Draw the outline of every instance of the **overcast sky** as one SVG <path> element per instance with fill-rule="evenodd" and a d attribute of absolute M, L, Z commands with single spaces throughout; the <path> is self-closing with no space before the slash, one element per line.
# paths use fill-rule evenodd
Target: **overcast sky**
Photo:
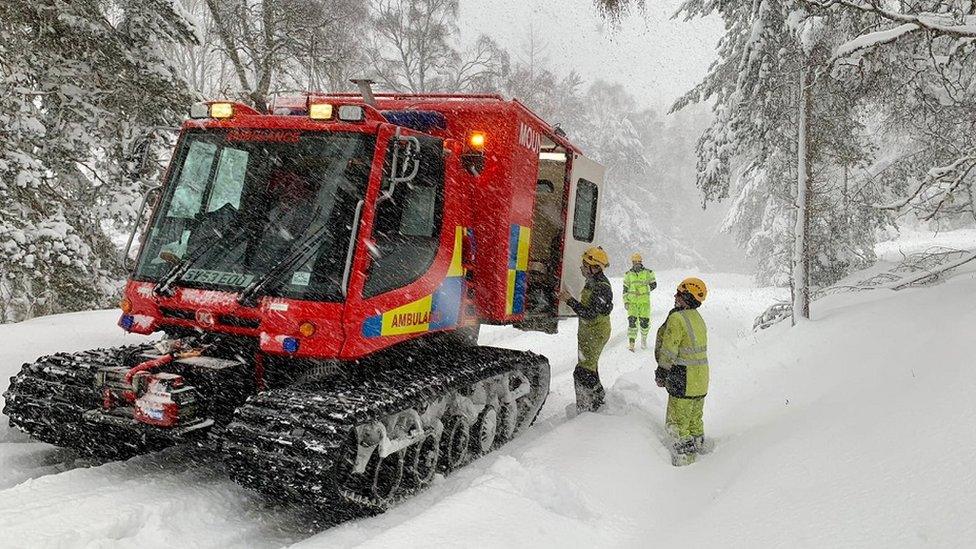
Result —
<path fill-rule="evenodd" d="M 461 16 L 459 21 L 465 41 L 483 32 L 493 37 L 514 54 L 518 54 L 532 26 L 548 45 L 548 56 L 551 64 L 565 72 L 574 67 L 588 80 L 600 78 L 623 83 L 644 106 L 666 108 L 673 100 L 700 80 L 715 57 L 715 45 L 723 29 L 717 16 L 688 22 L 669 18 L 681 0 L 648 0 L 646 13 L 634 12 L 615 30 L 603 21 L 591 0 L 461 0 Z"/>

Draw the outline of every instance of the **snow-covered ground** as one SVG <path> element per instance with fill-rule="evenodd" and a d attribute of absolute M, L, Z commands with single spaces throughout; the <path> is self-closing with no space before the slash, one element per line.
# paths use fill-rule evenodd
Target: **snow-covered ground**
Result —
<path fill-rule="evenodd" d="M 575 362 L 575 321 L 564 322 L 556 336 L 521 333 L 507 328 L 486 328 L 482 343 L 534 350 L 550 357 L 553 370 L 552 393 L 537 424 L 520 439 L 470 465 L 384 515 L 316 531 L 307 510 L 278 508 L 232 483 L 205 452 L 177 448 L 127 461 L 87 467 L 48 445 L 30 442 L 0 421 L 0 547 L 277 547 L 294 543 L 299 547 L 506 547 L 797 546 L 966 546 L 975 538 L 976 456 L 976 401 L 970 393 L 976 385 L 976 266 L 970 266 L 943 284 L 932 288 L 836 295 L 815 303 L 815 320 L 792 329 L 783 324 L 757 335 L 750 331 L 754 317 L 776 299 L 785 297 L 783 290 L 754 287 L 746 275 L 701 274 L 712 290 L 702 312 L 709 326 L 712 385 L 706 404 L 706 434 L 716 440 L 715 452 L 686 468 L 673 468 L 660 441 L 666 396 L 653 384 L 651 352 L 627 352 L 623 307 L 614 310 L 614 334 L 600 366 L 610 402 L 604 412 L 565 419 L 564 408 L 573 401 L 571 372 Z M 25 323 L 0 326 L 0 389 L 23 362 L 45 353 L 135 341 L 113 326 L 117 312 L 105 311 L 36 319 Z M 661 324 L 677 281 L 689 272 L 660 272 L 651 329 Z M 973 232 L 958 239 L 976 248 Z M 931 244 L 920 237 L 903 248 Z M 897 243 L 881 252 L 897 253 Z"/>

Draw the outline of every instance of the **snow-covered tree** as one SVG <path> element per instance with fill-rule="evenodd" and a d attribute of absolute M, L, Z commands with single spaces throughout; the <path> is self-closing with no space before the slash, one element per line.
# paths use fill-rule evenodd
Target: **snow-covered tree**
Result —
<path fill-rule="evenodd" d="M 618 265 L 628 265 L 627 257 L 639 250 L 657 268 L 694 265 L 704 267 L 704 261 L 699 253 L 687 244 L 691 239 L 680 237 L 681 230 L 669 207 L 676 197 L 673 189 L 668 188 L 669 178 L 662 176 L 663 166 L 653 163 L 651 155 L 662 140 L 649 128 L 665 126 L 656 112 L 639 109 L 635 99 L 626 92 L 622 85 L 596 81 L 588 87 L 583 96 L 583 108 L 567 127 L 574 139 L 588 154 L 607 168 L 605 177 L 607 193 L 604 198 L 603 220 L 600 237 Z"/>
<path fill-rule="evenodd" d="M 233 95 L 237 95 L 260 111 L 266 111 L 268 96 L 274 92 L 326 88 L 341 89 L 348 85 L 346 81 L 354 69 L 359 69 L 360 53 L 358 48 L 366 19 L 365 5 L 360 0 L 258 0 L 242 2 L 234 0 L 204 0 L 207 6 L 209 26 L 205 30 L 216 33 L 222 54 L 237 80 Z"/>
<path fill-rule="evenodd" d="M 369 54 L 372 65 L 370 70 L 382 86 L 390 90 L 423 93 L 439 91 L 462 92 L 495 90 L 500 86 L 509 65 L 508 53 L 487 35 L 480 36 L 469 47 L 461 47 L 456 41 L 459 0 L 372 0 L 370 10 L 373 38 Z"/>
<path fill-rule="evenodd" d="M 854 203 L 842 190 L 851 169 L 868 163 L 873 151 L 860 126 L 864 116 L 856 99 L 864 82 L 831 78 L 831 50 L 854 35 L 861 16 L 838 12 L 813 14 L 797 0 L 756 0 L 752 2 L 715 2 L 708 0 L 686 0 L 678 13 L 688 19 L 717 13 L 725 22 L 726 32 L 718 44 L 719 57 L 702 82 L 678 101 L 673 109 L 681 109 L 692 103 L 713 103 L 714 121 L 702 134 L 698 144 L 698 183 L 706 202 L 734 197 L 725 225 L 759 262 L 759 279 L 765 282 L 790 283 L 794 290 L 794 318 L 809 316 L 809 284 L 829 284 L 850 270 L 872 261 L 873 229 L 885 223 L 884 215 L 865 214 L 860 232 L 846 229 L 843 220 L 853 208 L 868 209 L 868 199 L 859 195 Z M 614 13 L 631 3 L 602 1 L 597 3 Z"/>
<path fill-rule="evenodd" d="M 587 86 L 579 75 L 573 71 L 560 75 L 550 66 L 546 42 L 530 27 L 520 49 L 513 54 L 514 61 L 502 92 L 525 103 L 544 119 L 560 126 L 587 155 L 607 167 L 603 215 L 598 238 L 617 266 L 627 265 L 629 256 L 636 251 L 641 251 L 655 268 L 696 265 L 704 267 L 705 261 L 688 242 L 692 229 L 691 217 L 673 209 L 674 202 L 695 203 L 689 195 L 693 189 L 694 173 L 683 169 L 682 163 L 691 160 L 693 151 L 692 133 L 701 123 L 687 124 L 690 118 L 664 120 L 656 111 L 641 108 L 622 85 L 599 80 Z"/>
<path fill-rule="evenodd" d="M 190 90 L 198 95 L 202 99 L 211 99 L 223 97 L 233 97 L 232 93 L 236 86 L 237 78 L 232 67 L 223 52 L 222 43 L 214 30 L 213 19 L 205 0 L 179 0 L 188 17 L 194 21 L 199 40 L 193 43 L 182 43 L 168 44 L 164 46 L 169 53 L 177 72 L 187 84 Z"/>
<path fill-rule="evenodd" d="M 861 97 L 862 102 L 875 110 L 878 120 L 875 133 L 884 159 L 875 166 L 869 177 L 880 182 L 889 196 L 878 203 L 884 210 L 912 210 L 923 219 L 976 221 L 976 91 L 976 3 L 969 1 L 926 1 L 891 3 L 803 0 L 818 13 L 856 13 L 866 21 L 859 34 L 833 50 L 837 78 L 860 79 L 867 72 L 882 72 L 885 78 Z"/>
<path fill-rule="evenodd" d="M 121 0 L 66 3 L 54 0 L 8 0 L 0 4 L 0 321 L 18 320 L 35 315 L 107 305 L 117 292 L 120 275 L 117 246 L 112 239 L 116 227 L 131 222 L 140 189 L 138 182 L 126 177 L 125 166 L 133 144 L 153 127 L 172 124 L 184 113 L 189 100 L 160 46 L 167 43 L 195 41 L 194 31 L 175 4 L 158 0 Z"/>

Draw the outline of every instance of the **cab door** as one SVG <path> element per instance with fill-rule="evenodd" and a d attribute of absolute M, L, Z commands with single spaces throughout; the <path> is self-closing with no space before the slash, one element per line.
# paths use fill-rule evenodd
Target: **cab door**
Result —
<path fill-rule="evenodd" d="M 455 329 L 458 325 L 465 286 L 461 264 L 462 231 L 457 184 L 446 160 L 455 156 L 445 154 L 443 140 L 401 128 L 385 133 L 386 152 L 378 187 L 371 188 L 364 207 L 344 316 L 346 335 L 342 358 L 359 358 L 400 342 L 422 336 L 430 332 Z"/>
<path fill-rule="evenodd" d="M 603 166 L 578 153 L 573 153 L 569 188 L 562 260 L 561 287 L 578 297 L 584 286 L 585 280 L 579 268 L 583 252 L 591 246 L 600 244 L 595 241 L 597 229 L 600 218 L 605 170 Z M 561 301 L 559 308 L 559 316 L 571 316 L 575 314 L 569 306 Z"/>

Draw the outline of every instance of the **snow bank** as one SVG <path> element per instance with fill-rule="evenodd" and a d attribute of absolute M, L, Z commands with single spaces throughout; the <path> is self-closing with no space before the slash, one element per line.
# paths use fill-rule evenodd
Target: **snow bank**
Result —
<path fill-rule="evenodd" d="M 976 534 L 969 510 L 976 499 L 976 475 L 969 459 L 976 447 L 970 426 L 976 414 L 970 393 L 976 374 L 969 366 L 976 350 L 971 332 L 976 323 L 976 275 L 967 274 L 936 288 L 829 298 L 820 306 L 822 320 L 791 329 L 780 326 L 753 343 L 722 341 L 732 327 L 721 292 L 702 311 L 712 330 L 713 387 L 706 406 L 706 433 L 718 440 L 715 452 L 687 469 L 673 469 L 659 440 L 665 398 L 652 385 L 649 370 L 633 370 L 636 360 L 617 347 L 609 352 L 608 371 L 631 370 L 615 377 L 609 411 L 558 424 L 530 443 L 525 441 L 490 461 L 481 474 L 446 481 L 465 486 L 437 500 L 410 503 L 385 516 L 336 528 L 304 542 L 301 547 L 352 546 L 447 546 L 461 542 L 470 547 L 523 546 L 736 546 L 880 546 L 957 545 Z"/>

